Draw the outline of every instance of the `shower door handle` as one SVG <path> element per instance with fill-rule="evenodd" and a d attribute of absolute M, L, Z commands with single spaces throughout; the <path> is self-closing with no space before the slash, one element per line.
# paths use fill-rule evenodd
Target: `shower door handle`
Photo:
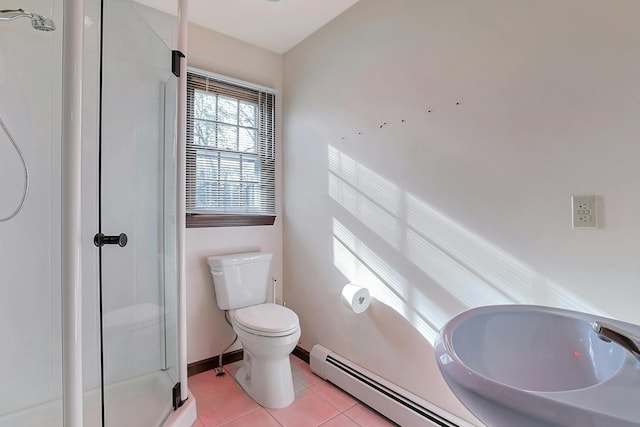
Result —
<path fill-rule="evenodd" d="M 94 245 L 98 247 L 102 247 L 107 244 L 116 244 L 121 247 L 125 247 L 128 242 L 128 238 L 126 234 L 122 233 L 118 235 L 105 235 L 101 233 L 97 233 L 94 237 Z"/>

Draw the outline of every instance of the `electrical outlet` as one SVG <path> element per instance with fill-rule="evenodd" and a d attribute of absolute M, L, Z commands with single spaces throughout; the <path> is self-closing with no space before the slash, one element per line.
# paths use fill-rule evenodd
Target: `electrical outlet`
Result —
<path fill-rule="evenodd" d="M 572 220 L 573 228 L 588 229 L 593 229 L 598 228 L 597 214 L 598 206 L 598 196 L 572 196 Z"/>

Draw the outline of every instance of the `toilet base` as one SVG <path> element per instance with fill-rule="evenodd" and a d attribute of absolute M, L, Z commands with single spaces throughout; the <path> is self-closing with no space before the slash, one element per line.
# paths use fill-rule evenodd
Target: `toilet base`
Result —
<path fill-rule="evenodd" d="M 275 409 L 283 408 L 289 406 L 295 399 L 291 369 L 289 357 L 277 359 L 267 359 L 259 360 L 249 354 L 245 349 L 243 364 L 235 374 L 235 378 L 249 396 L 259 404 L 264 407 Z"/>

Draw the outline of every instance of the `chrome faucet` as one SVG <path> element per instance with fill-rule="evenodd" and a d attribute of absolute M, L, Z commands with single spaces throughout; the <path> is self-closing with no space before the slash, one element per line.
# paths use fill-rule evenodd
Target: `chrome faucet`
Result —
<path fill-rule="evenodd" d="M 612 342 L 612 341 L 621 346 L 630 352 L 640 361 L 640 339 L 637 337 L 630 336 L 623 330 L 614 326 L 597 321 L 596 321 L 591 324 L 594 331 L 601 340 L 608 342 Z"/>

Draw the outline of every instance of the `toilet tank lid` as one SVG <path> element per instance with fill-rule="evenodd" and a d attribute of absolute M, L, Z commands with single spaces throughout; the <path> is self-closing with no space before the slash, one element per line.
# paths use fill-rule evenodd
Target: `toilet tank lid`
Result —
<path fill-rule="evenodd" d="M 259 262 L 270 262 L 272 255 L 271 253 L 263 252 L 246 252 L 248 253 L 243 253 L 220 255 L 207 256 L 207 260 L 210 267 L 218 267 L 250 263 Z"/>

